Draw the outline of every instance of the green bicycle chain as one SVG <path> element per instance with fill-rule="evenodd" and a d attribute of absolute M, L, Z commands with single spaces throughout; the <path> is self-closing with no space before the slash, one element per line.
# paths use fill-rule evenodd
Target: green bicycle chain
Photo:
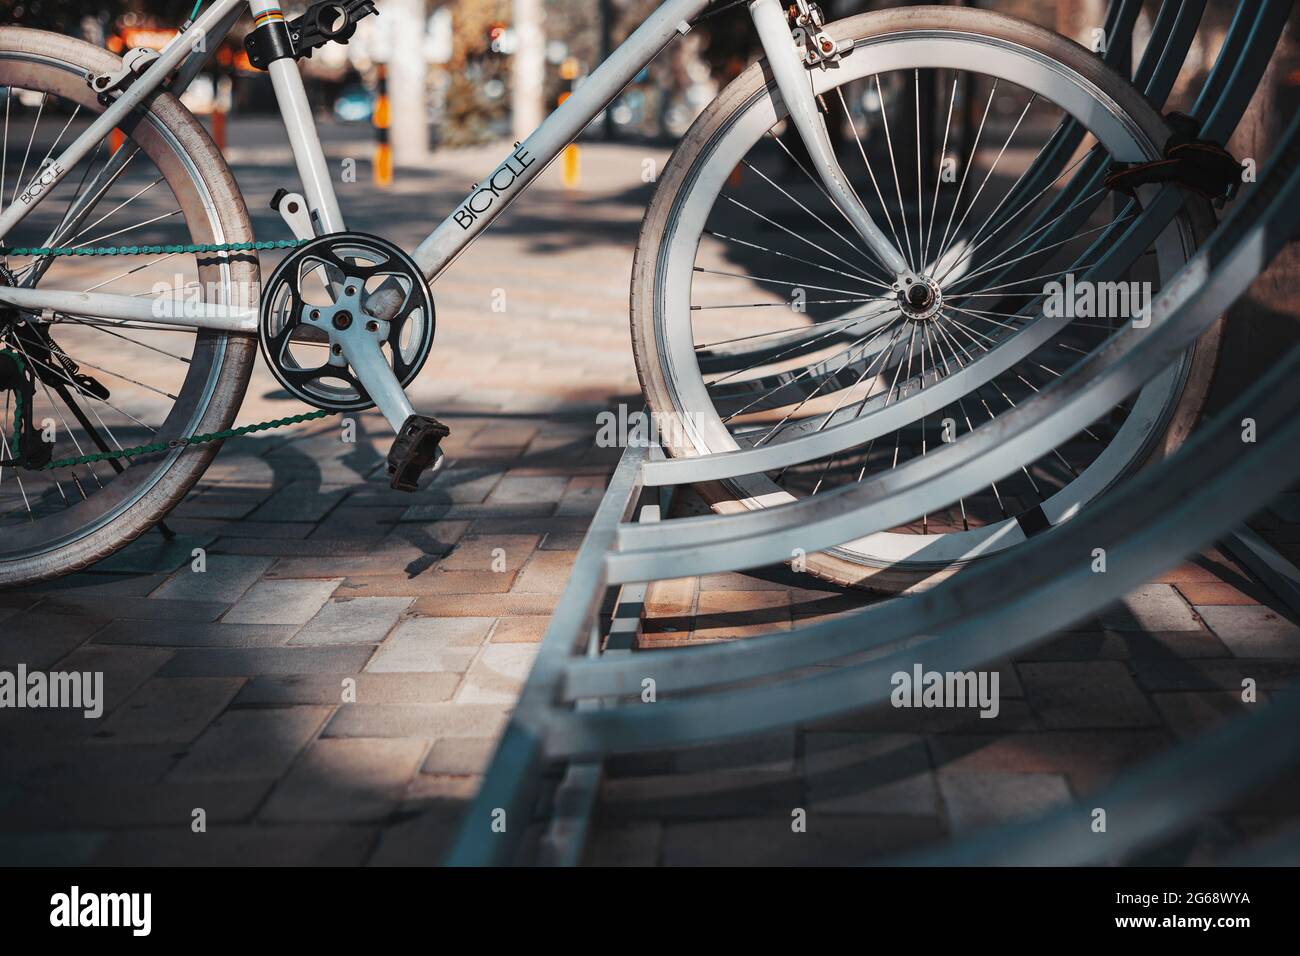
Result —
<path fill-rule="evenodd" d="M 39 257 L 132 255 L 233 252 L 238 251 L 256 251 L 296 247 L 314 240 L 308 239 L 294 239 L 216 244 L 177 244 L 134 246 L 82 247 L 0 247 L 0 255 L 21 257 L 28 256 Z"/>
<path fill-rule="evenodd" d="M 297 247 L 311 241 L 307 239 L 295 239 L 216 244 L 183 244 L 95 247 L 0 247 L 0 255 L 47 257 L 74 256 L 146 255 L 185 253 L 206 253 L 256 251 Z M 50 461 L 37 470 L 49 470 L 155 453 L 183 446 L 202 444 L 322 418 L 335 413 L 324 409 L 248 425 L 156 443 Z M 13 454 L 17 455 L 17 422 L 16 416 Z M 22 412 L 20 394 L 15 416 Z M 21 358 L 7 351 L 0 354 L 9 354 L 21 363 Z"/>
<path fill-rule="evenodd" d="M 206 443 L 323 418 L 336 413 L 325 410 L 310 412 L 224 430 L 128 448 L 62 459 L 48 463 L 38 470 L 46 470 L 155 453 L 179 447 Z"/>

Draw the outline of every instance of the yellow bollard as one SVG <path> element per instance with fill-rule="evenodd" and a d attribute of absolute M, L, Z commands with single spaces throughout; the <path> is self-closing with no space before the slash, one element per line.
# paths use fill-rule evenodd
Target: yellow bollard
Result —
<path fill-rule="evenodd" d="M 372 124 L 376 133 L 376 144 L 372 166 L 374 183 L 378 186 L 387 187 L 393 183 L 393 169 L 392 152 L 388 132 L 391 120 L 386 79 L 386 66 L 380 63 L 377 67 L 377 92 L 372 117 Z"/>
<path fill-rule="evenodd" d="M 563 186 L 568 190 L 578 186 L 580 174 L 579 153 L 579 146 L 575 143 L 571 143 L 564 148 L 561 158 L 561 170 Z M 571 93 L 566 91 L 561 93 L 557 101 L 557 106 L 562 105 Z"/>

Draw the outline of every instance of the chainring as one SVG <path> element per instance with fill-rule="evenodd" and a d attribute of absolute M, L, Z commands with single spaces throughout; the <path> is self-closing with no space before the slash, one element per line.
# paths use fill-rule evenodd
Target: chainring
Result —
<path fill-rule="evenodd" d="M 337 322 L 388 322 L 383 350 L 397 381 L 405 388 L 418 374 L 431 350 L 435 328 L 434 305 L 422 272 L 409 256 L 389 241 L 366 233 L 346 232 L 323 236 L 292 251 L 276 268 L 262 291 L 258 339 L 264 356 L 275 377 L 286 390 L 311 406 L 336 412 L 359 411 L 375 404 L 344 358 L 340 347 L 330 341 L 328 329 L 308 321 L 326 316 Z M 360 305 L 356 315 L 339 309 L 343 300 Z"/>

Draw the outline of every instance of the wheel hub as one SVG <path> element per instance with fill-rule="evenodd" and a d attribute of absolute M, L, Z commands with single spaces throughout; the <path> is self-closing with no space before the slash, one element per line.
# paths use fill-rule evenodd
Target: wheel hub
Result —
<path fill-rule="evenodd" d="M 942 294 L 937 284 L 930 277 L 921 277 L 919 281 L 913 282 L 898 291 L 897 296 L 900 308 L 904 316 L 915 321 L 925 321 L 931 319 L 938 314 L 942 306 Z"/>

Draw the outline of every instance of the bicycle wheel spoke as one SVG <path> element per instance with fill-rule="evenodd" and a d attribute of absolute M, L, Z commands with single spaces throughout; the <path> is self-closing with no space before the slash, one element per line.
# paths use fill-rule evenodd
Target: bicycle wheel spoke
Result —
<path fill-rule="evenodd" d="M 11 205 L 16 201 L 21 184 L 25 176 L 25 171 L 30 155 L 31 149 L 45 106 L 48 93 L 43 93 L 41 101 L 27 144 L 20 169 L 15 181 L 15 187 L 9 201 Z"/>
<path fill-rule="evenodd" d="M 862 283 L 878 286 L 890 290 L 890 286 L 877 280 L 859 277 L 788 253 L 745 240 L 723 234 L 710 229 L 705 229 L 703 233 L 722 240 L 746 246 L 769 254 L 788 259 Z"/>
<path fill-rule="evenodd" d="M 849 125 L 853 133 L 855 141 L 867 172 L 895 242 L 895 247 L 901 250 L 904 245 L 900 238 L 886 202 L 866 153 L 862 140 L 857 131 L 856 124 L 850 121 Z M 851 116 L 841 88 L 837 88 L 836 92 L 846 116 Z"/>
<path fill-rule="evenodd" d="M 972 143 L 967 163 L 963 169 L 962 175 L 939 247 L 940 251 L 936 260 L 942 260 L 943 254 L 947 250 L 949 234 L 957 208 L 960 206 L 962 194 L 971 168 L 974 164 L 977 150 L 997 88 L 998 80 L 994 79 L 982 118 Z"/>
<path fill-rule="evenodd" d="M 888 120 L 888 111 L 885 106 L 883 93 L 878 73 L 874 78 L 881 107 L 882 125 L 885 133 L 887 149 L 899 204 L 900 216 L 909 265 L 914 270 L 919 267 L 915 260 L 908 231 L 907 215 L 900 182 Z"/>

